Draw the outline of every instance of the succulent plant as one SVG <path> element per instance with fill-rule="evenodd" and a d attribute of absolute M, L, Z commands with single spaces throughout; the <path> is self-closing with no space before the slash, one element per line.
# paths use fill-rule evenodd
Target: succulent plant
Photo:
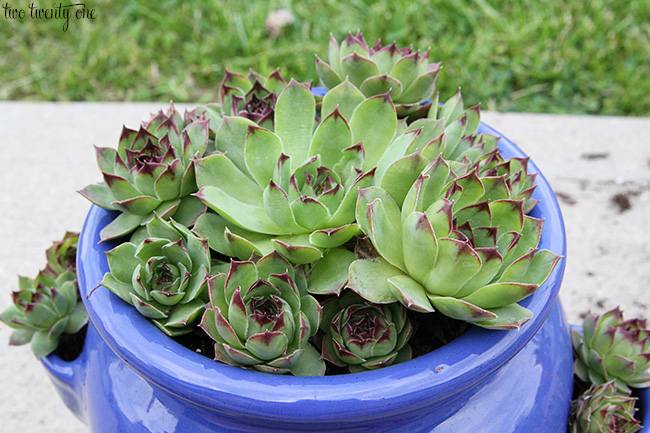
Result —
<path fill-rule="evenodd" d="M 625 392 L 629 392 L 629 387 L 645 388 L 650 386 L 650 332 L 646 326 L 646 321 L 641 319 L 624 320 L 621 310 L 617 307 L 600 316 L 596 316 L 591 313 L 587 314 L 584 320 L 582 333 L 576 329 L 572 329 L 571 333 L 575 354 L 574 372 L 584 381 L 599 384 L 614 381 L 618 389 Z"/>
<path fill-rule="evenodd" d="M 321 308 L 317 300 L 306 292 L 304 285 L 296 276 L 293 267 L 275 251 L 255 261 L 231 261 L 228 272 L 211 277 L 208 282 L 210 299 L 200 325 L 215 342 L 215 359 L 228 364 L 255 369 L 260 371 L 279 374 L 288 373 L 305 376 L 318 376 L 324 374 L 325 366 L 315 348 L 309 343 L 309 339 L 318 330 L 321 314 Z"/>
<path fill-rule="evenodd" d="M 54 279 L 42 272 L 34 279 L 19 277 L 19 290 L 13 293 L 13 304 L 0 315 L 0 320 L 14 330 L 10 338 L 10 345 L 20 345 L 31 343 L 32 352 L 39 358 L 49 355 L 57 348 L 62 333 L 75 334 L 87 323 L 88 317 L 83 305 L 78 299 L 78 292 L 75 272 L 69 269 L 62 272 Z"/>
<path fill-rule="evenodd" d="M 171 336 L 181 335 L 191 331 L 191 326 L 203 311 L 203 306 L 207 300 L 207 280 L 211 267 L 211 260 L 206 240 L 198 238 L 185 227 L 173 220 L 165 221 L 156 215 L 146 226 L 146 238 L 138 243 L 124 242 L 106 253 L 110 270 L 100 283 L 137 309 L 139 313 L 153 321 L 162 331 Z"/>
<path fill-rule="evenodd" d="M 356 213 L 357 222 L 377 250 L 378 258 L 356 260 L 350 267 L 349 287 L 371 302 L 384 303 L 399 301 L 409 308 L 425 312 L 438 311 L 453 318 L 467 321 L 486 328 L 518 328 L 531 317 L 531 312 L 516 303 L 536 291 L 557 264 L 559 257 L 547 250 L 536 251 L 544 222 L 524 214 L 524 201 L 511 197 L 512 192 L 503 177 L 479 177 L 477 167 L 462 176 L 457 176 L 440 156 L 430 163 L 417 152 L 397 161 L 387 169 L 380 186 L 360 190 Z"/>
<path fill-rule="evenodd" d="M 96 148 L 98 164 L 104 178 L 104 183 L 88 186 L 79 192 L 95 204 L 106 209 L 123 212 L 101 231 L 102 240 L 112 239 L 129 233 L 152 219 L 154 212 L 165 218 L 174 215 L 177 220 L 190 225 L 204 210 L 204 206 L 195 198 L 189 195 L 197 190 L 195 179 L 193 159 L 204 155 L 208 142 L 209 121 L 202 116 L 188 124 L 172 105 L 166 114 L 161 111 L 137 131 L 124 127 L 119 142 L 117 150 L 109 148 Z"/>
<path fill-rule="evenodd" d="M 642 427 L 640 422 L 633 417 L 636 411 L 635 404 L 636 399 L 625 393 L 621 393 L 617 388 L 613 380 L 597 385 L 593 385 L 576 400 L 572 404 L 570 416 L 570 433 L 633 433 L 639 431 Z"/>
<path fill-rule="evenodd" d="M 277 97 L 287 84 L 277 68 L 273 73 L 266 77 L 250 69 L 247 76 L 226 70 L 224 78 L 219 89 L 222 111 L 223 115 L 244 117 L 265 128 L 272 130 L 273 126 L 274 111 Z"/>
<path fill-rule="evenodd" d="M 384 46 L 379 42 L 370 48 L 359 31 L 356 35 L 349 34 L 339 45 L 335 38 L 330 34 L 328 64 L 316 56 L 316 67 L 321 83 L 330 90 L 343 82 L 346 78 L 366 96 L 369 97 L 389 92 L 392 99 L 398 106 L 398 114 L 407 113 L 403 108 L 416 107 L 419 103 L 431 98 L 435 88 L 435 81 L 440 68 L 440 63 L 428 64 L 429 50 L 422 54 L 418 51 L 413 53 L 412 47 L 398 48 L 395 43 Z"/>
<path fill-rule="evenodd" d="M 372 304 L 349 290 L 344 296 L 329 298 L 323 308 L 323 319 L 320 327 L 325 333 L 322 345 L 322 358 L 342 367 L 347 366 L 351 372 L 373 370 L 411 359 L 411 349 L 408 342 L 413 332 L 406 310 L 400 303 L 383 304 Z"/>
<path fill-rule="evenodd" d="M 318 124 L 314 132 L 315 100 L 308 87 L 292 80 L 279 96 L 275 113 L 275 132 L 264 129 L 243 118 L 225 116 L 216 139 L 218 152 L 197 161 L 197 181 L 200 189 L 196 196 L 217 213 L 203 215 L 196 224 L 196 232 L 210 240 L 210 246 L 218 252 L 244 260 L 254 253 L 264 256 L 275 249 L 295 264 L 310 263 L 322 257 L 323 249 L 336 247 L 348 241 L 358 232 L 354 212 L 358 189 L 372 185 L 375 165 L 393 138 L 396 128 L 396 121 L 393 104 L 385 95 L 361 100 L 348 121 L 336 108 Z M 327 104 L 344 100 L 350 95 L 344 92 L 327 100 Z"/>
<path fill-rule="evenodd" d="M 71 232 L 66 232 L 62 240 L 53 243 L 53 245 L 45 251 L 47 262 L 46 268 L 42 272 L 52 279 L 56 279 L 59 275 L 68 270 L 71 270 L 74 274 L 76 271 L 76 256 L 79 234 Z"/>

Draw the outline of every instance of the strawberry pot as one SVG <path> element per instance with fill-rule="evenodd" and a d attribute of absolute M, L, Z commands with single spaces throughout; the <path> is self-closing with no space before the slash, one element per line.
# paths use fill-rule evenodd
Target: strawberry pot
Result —
<path fill-rule="evenodd" d="M 274 376 L 237 368 L 216 362 L 186 348 L 166 336 L 129 305 L 98 284 L 109 269 L 104 253 L 116 245 L 110 242 L 98 243 L 100 230 L 114 218 L 114 214 L 94 206 L 89 213 L 80 239 L 77 260 L 80 291 L 90 318 L 84 350 L 76 360 L 68 363 L 53 355 L 44 358 L 43 363 L 67 406 L 95 432 L 154 432 L 387 431 L 444 432 L 484 431 L 564 433 L 573 389 L 573 357 L 568 325 L 557 297 L 564 270 L 564 259 L 535 294 L 520 303 L 535 314 L 520 330 L 492 331 L 476 327 L 443 347 L 413 360 L 375 371 L 335 376 L 317 377 Z M 563 220 L 555 197 L 547 181 L 540 174 L 533 198 L 541 200 L 530 215 L 545 220 L 540 246 L 564 257 L 566 250 Z M 505 157 L 525 157 L 513 143 L 503 137 L 499 147 Z M 482 123 L 478 132 L 500 135 Z M 538 171 L 531 161 L 530 172 Z"/>

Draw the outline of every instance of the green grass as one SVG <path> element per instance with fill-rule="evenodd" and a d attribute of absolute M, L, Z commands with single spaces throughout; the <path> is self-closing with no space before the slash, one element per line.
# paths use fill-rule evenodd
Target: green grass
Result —
<path fill-rule="evenodd" d="M 431 59 L 444 64 L 437 83 L 443 99 L 450 97 L 461 84 L 465 100 L 491 110 L 650 116 L 650 3 L 646 0 L 551 0 L 543 2 L 530 0 L 503 2 L 495 0 L 431 0 L 426 5 L 404 0 L 305 0 L 299 1 L 281 0 L 238 2 L 231 1 L 163 0 L 158 2 L 87 0 L 86 5 L 96 10 L 96 21 L 71 21 L 67 32 L 62 31 L 62 21 L 7 20 L 0 14 L 0 99 L 28 100 L 189 101 L 205 102 L 214 100 L 225 67 L 244 72 L 250 67 L 266 74 L 279 65 L 283 74 L 304 81 L 316 78 L 313 54 L 326 55 L 330 31 L 340 40 L 350 31 L 361 29 L 369 43 L 380 39 L 424 49 L 431 47 Z M 289 8 L 297 19 L 275 39 L 264 32 L 264 21 L 270 10 Z M 27 8 L 31 0 L 12 0 L 10 6 Z M 52 2 L 41 1 L 44 7 Z"/>

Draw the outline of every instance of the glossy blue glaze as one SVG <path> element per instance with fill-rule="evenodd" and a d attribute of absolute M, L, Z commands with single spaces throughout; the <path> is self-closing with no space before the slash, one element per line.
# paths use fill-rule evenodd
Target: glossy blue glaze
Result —
<path fill-rule="evenodd" d="M 43 360 L 69 407 L 96 432 L 200 432 L 337 431 L 382 432 L 394 431 L 433 432 L 513 432 L 564 433 L 572 388 L 572 352 L 567 326 L 559 303 L 555 302 L 564 271 L 563 259 L 541 289 L 521 303 L 534 313 L 534 317 L 519 331 L 492 331 L 476 328 L 438 350 L 408 362 L 372 372 L 316 378 L 268 375 L 220 364 L 187 349 L 165 336 L 134 309 L 104 288 L 94 289 L 108 270 L 104 252 L 115 246 L 110 243 L 98 244 L 99 232 L 115 215 L 93 206 L 82 232 L 78 254 L 78 276 L 81 294 L 91 319 L 83 354 L 72 363 L 64 363 L 53 355 Z M 540 246 L 563 256 L 566 251 L 564 228 L 558 204 L 548 183 L 540 173 L 533 198 L 542 200 L 531 215 L 546 219 Z M 499 145 L 505 157 L 525 157 L 515 145 L 504 139 Z M 500 135 L 484 124 L 479 131 Z M 538 171 L 531 161 L 529 167 L 532 172 Z"/>

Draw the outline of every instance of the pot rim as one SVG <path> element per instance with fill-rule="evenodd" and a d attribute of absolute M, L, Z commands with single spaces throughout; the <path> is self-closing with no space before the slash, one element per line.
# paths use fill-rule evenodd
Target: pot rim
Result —
<path fill-rule="evenodd" d="M 104 253 L 117 244 L 109 242 L 98 244 L 100 230 L 117 214 L 92 205 L 80 236 L 77 260 L 80 293 L 93 325 L 113 352 L 145 379 L 179 397 L 216 411 L 237 416 L 248 416 L 270 421 L 296 422 L 306 419 L 333 422 L 352 417 L 361 420 L 412 410 L 451 396 L 481 381 L 517 354 L 540 328 L 555 303 L 565 268 L 565 260 L 561 260 L 546 282 L 532 295 L 519 303 L 534 312 L 533 318 L 519 330 L 493 331 L 475 327 L 452 342 L 432 352 L 401 364 L 362 373 L 320 377 L 276 376 L 222 364 L 186 348 L 165 335 L 131 306 L 109 291 L 98 286 L 108 266 Z M 533 198 L 541 201 L 532 212 L 532 216 L 546 218 L 539 247 L 566 257 L 566 235 L 559 205 L 549 184 L 531 160 L 528 172 L 539 173 Z M 504 157 L 527 157 L 517 146 L 492 128 L 482 123 L 478 132 L 501 136 L 499 147 Z M 290 405 L 299 401 L 307 404 Z"/>

